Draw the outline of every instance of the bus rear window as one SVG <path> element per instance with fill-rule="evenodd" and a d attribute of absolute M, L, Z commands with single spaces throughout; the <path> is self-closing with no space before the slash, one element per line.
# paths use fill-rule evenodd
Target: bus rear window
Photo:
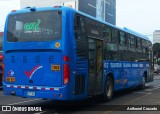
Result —
<path fill-rule="evenodd" d="M 42 11 L 40 12 L 32 12 L 28 13 L 14 14 L 10 15 L 8 19 L 7 36 L 7 41 L 12 42 L 24 42 L 41 41 L 48 41 L 57 40 L 61 38 L 62 22 L 62 13 L 59 11 Z"/>

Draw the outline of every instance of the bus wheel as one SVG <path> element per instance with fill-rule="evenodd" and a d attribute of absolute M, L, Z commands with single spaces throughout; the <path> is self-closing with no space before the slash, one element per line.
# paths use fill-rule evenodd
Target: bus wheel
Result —
<path fill-rule="evenodd" d="M 111 77 L 112 76 L 107 76 L 106 83 L 105 81 L 104 95 L 104 100 L 106 101 L 110 101 L 112 99 L 113 93 L 113 81 Z"/>

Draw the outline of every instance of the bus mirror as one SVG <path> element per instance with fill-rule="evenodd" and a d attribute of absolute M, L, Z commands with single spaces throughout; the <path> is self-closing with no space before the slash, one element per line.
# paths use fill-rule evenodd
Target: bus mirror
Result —
<path fill-rule="evenodd" d="M 32 12 L 37 10 L 36 9 L 35 7 L 32 8 L 30 8 L 30 12 L 31 10 Z"/>

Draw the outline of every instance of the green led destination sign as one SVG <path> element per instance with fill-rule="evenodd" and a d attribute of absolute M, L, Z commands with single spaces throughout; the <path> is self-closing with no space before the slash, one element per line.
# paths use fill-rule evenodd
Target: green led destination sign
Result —
<path fill-rule="evenodd" d="M 33 22 L 27 23 L 24 24 L 24 30 L 27 31 L 38 31 L 40 23 L 41 23 L 41 20 L 39 19 L 37 19 L 37 22 Z"/>

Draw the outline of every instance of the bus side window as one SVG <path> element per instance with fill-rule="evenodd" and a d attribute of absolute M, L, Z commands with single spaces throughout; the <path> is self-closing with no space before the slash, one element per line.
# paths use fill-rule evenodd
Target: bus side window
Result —
<path fill-rule="evenodd" d="M 112 41 L 111 36 L 111 29 L 107 27 L 106 30 L 106 36 L 107 42 L 111 42 Z"/>
<path fill-rule="evenodd" d="M 84 17 L 77 15 L 75 15 L 74 26 L 75 34 L 75 38 L 81 40 L 85 40 L 85 21 Z"/>
<path fill-rule="evenodd" d="M 114 43 L 118 43 L 118 39 L 119 41 L 118 36 L 118 30 L 114 29 L 112 29 L 112 42 Z"/>
<path fill-rule="evenodd" d="M 137 43 L 136 44 L 139 49 L 141 46 L 141 41 L 137 36 L 137 41 L 136 39 Z"/>
<path fill-rule="evenodd" d="M 130 45 L 131 47 L 135 47 L 135 37 L 131 35 L 130 38 Z"/>
<path fill-rule="evenodd" d="M 125 33 L 124 32 L 120 32 L 120 45 L 125 45 L 126 43 Z"/>
<path fill-rule="evenodd" d="M 126 35 L 127 39 L 127 44 L 130 48 L 131 45 L 131 42 L 130 35 L 128 34 Z"/>

